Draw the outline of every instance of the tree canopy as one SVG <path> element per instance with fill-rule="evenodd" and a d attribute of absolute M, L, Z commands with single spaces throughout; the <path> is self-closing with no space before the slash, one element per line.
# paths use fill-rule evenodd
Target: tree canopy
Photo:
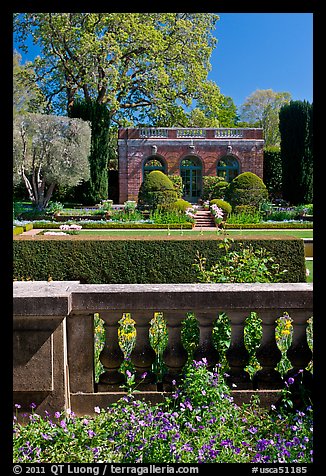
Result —
<path fill-rule="evenodd" d="M 100 104 L 105 104 L 110 113 L 111 120 L 120 125 L 126 125 L 146 119 L 153 123 L 158 121 L 167 123 L 178 120 L 178 116 L 182 116 L 182 106 L 190 107 L 193 101 L 198 101 L 202 108 L 208 107 L 216 115 L 219 109 L 220 91 L 215 83 L 207 80 L 207 74 L 211 68 L 210 57 L 216 42 L 212 32 L 218 19 L 217 15 L 209 13 L 25 13 L 14 15 L 14 31 L 22 48 L 26 47 L 25 41 L 28 34 L 32 33 L 34 43 L 40 47 L 41 55 L 34 60 L 33 67 L 38 83 L 45 95 L 49 109 L 66 113 L 77 98 L 83 98 L 87 101 L 95 101 Z"/>
<path fill-rule="evenodd" d="M 242 121 L 246 121 L 254 127 L 261 127 L 264 129 L 265 147 L 280 146 L 279 119 L 279 112 L 282 106 L 289 103 L 291 99 L 290 93 L 286 92 L 275 92 L 271 89 L 267 89 L 265 90 L 257 90 L 249 96 L 241 107 L 241 112 L 240 117 Z"/>
<path fill-rule="evenodd" d="M 13 139 L 14 183 L 18 183 L 23 179 L 30 198 L 35 207 L 41 210 L 47 206 L 56 184 L 71 186 L 77 185 L 81 180 L 89 178 L 89 168 L 88 159 L 90 144 L 90 127 L 88 123 L 80 119 L 72 119 L 65 117 L 37 114 L 25 114 L 27 115 L 14 117 Z"/>

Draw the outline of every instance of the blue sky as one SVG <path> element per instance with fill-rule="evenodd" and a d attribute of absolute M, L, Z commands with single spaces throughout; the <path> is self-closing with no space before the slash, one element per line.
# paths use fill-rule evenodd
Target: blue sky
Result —
<path fill-rule="evenodd" d="M 240 106 L 252 92 L 258 89 L 271 89 L 277 92 L 290 92 L 293 100 L 304 100 L 313 101 L 313 13 L 218 13 L 220 19 L 217 23 L 215 34 L 218 42 L 211 58 L 212 70 L 209 74 L 209 78 L 215 81 L 224 95 L 232 97 L 236 105 Z"/>
<path fill-rule="evenodd" d="M 313 101 L 313 13 L 218 13 L 220 19 L 217 23 L 215 34 L 218 42 L 211 58 L 212 69 L 209 74 L 208 78 L 215 81 L 220 88 L 222 94 L 230 96 L 238 107 L 243 104 L 247 97 L 257 89 L 271 89 L 277 92 L 290 92 L 293 100 L 302 100 Z M 23 62 L 27 59 L 33 59 L 36 50 L 31 49 L 29 56 L 23 55 Z"/>

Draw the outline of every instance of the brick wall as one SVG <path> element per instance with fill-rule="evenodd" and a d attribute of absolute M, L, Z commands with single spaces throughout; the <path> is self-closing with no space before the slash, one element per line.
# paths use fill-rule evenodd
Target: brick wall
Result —
<path fill-rule="evenodd" d="M 249 171 L 254 173 L 263 179 L 263 152 L 264 142 L 261 129 L 243 129 L 243 138 L 212 138 L 213 134 L 210 129 L 205 138 L 195 139 L 188 138 L 176 139 L 176 130 L 169 129 L 169 135 L 165 138 L 139 138 L 139 129 L 121 129 L 119 133 L 119 202 L 122 203 L 127 200 L 137 200 L 139 189 L 143 179 L 143 165 L 147 158 L 154 155 L 158 156 L 167 165 L 167 174 L 180 175 L 180 163 L 185 157 L 192 155 L 199 158 L 202 164 L 202 175 L 216 176 L 216 169 L 217 163 L 221 158 L 229 153 L 237 159 L 239 163 L 240 173 Z"/>

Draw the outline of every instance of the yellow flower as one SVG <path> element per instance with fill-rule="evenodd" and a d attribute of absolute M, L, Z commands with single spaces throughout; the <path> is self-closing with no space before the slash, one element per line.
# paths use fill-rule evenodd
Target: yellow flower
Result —
<path fill-rule="evenodd" d="M 283 329 L 281 332 L 282 335 L 289 335 L 292 333 L 287 329 Z"/>

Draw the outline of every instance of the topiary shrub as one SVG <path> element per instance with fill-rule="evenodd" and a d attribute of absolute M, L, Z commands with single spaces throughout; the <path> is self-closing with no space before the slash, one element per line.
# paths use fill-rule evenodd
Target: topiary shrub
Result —
<path fill-rule="evenodd" d="M 178 196 L 178 199 L 181 199 L 183 194 L 183 186 L 182 177 L 179 175 L 168 175 L 168 177 L 171 181 L 173 184 Z"/>
<path fill-rule="evenodd" d="M 211 200 L 214 198 L 223 198 L 225 191 L 228 186 L 228 183 L 224 181 L 223 177 L 215 176 L 203 176 L 202 200 L 206 201 L 207 200 Z"/>
<path fill-rule="evenodd" d="M 223 200 L 219 199 L 214 199 L 210 201 L 210 206 L 214 204 L 221 208 L 226 216 L 230 214 L 232 211 L 232 206 L 227 202 Z"/>
<path fill-rule="evenodd" d="M 239 205 L 249 205 L 254 207 L 258 209 L 261 203 L 268 198 L 268 192 L 266 187 L 262 179 L 255 174 L 250 172 L 244 172 L 233 179 L 226 190 L 225 199 L 231 204 L 233 208 Z"/>
<path fill-rule="evenodd" d="M 173 203 L 173 209 L 178 211 L 185 212 L 187 209 L 192 207 L 192 204 L 189 202 L 183 199 L 179 199 Z"/>
<path fill-rule="evenodd" d="M 154 210 L 158 208 L 162 210 L 169 210 L 173 208 L 173 203 L 178 199 L 178 195 L 172 182 L 167 175 L 160 171 L 155 170 L 147 174 L 140 188 L 138 198 L 138 207 L 149 206 Z"/>

